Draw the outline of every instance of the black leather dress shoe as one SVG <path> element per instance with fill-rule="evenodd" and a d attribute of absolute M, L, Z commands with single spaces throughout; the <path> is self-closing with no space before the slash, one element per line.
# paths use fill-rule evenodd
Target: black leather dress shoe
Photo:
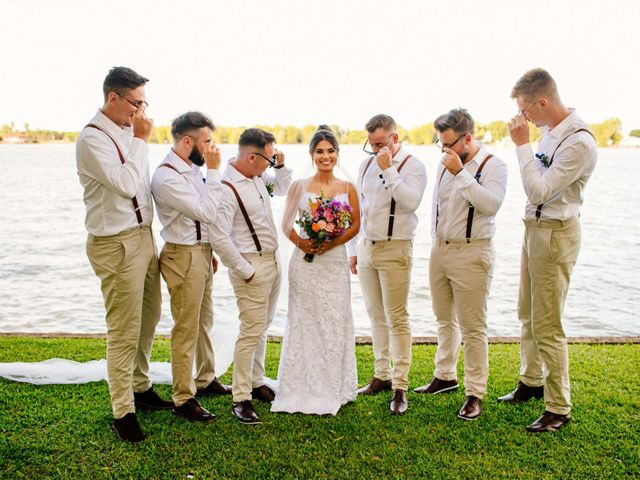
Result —
<path fill-rule="evenodd" d="M 391 380 L 381 380 L 375 377 L 372 377 L 369 383 L 365 386 L 357 390 L 357 394 L 362 395 L 373 395 L 383 391 L 390 391 L 392 388 L 392 384 Z"/>
<path fill-rule="evenodd" d="M 190 421 L 210 422 L 216 420 L 216 416 L 204 409 L 193 397 L 183 404 L 172 409 L 172 414 L 185 418 Z"/>
<path fill-rule="evenodd" d="M 407 410 L 408 406 L 407 392 L 399 389 L 394 391 L 394 396 L 391 402 L 390 407 L 391 414 L 396 415 L 400 415 L 404 414 Z"/>
<path fill-rule="evenodd" d="M 171 409 L 175 407 L 174 402 L 170 401 L 162 400 L 154 389 L 152 387 L 144 392 L 138 393 L 134 392 L 134 398 L 136 407 L 149 410 L 156 410 Z"/>
<path fill-rule="evenodd" d="M 525 384 L 520 380 L 515 390 L 497 399 L 499 402 L 512 403 L 524 402 L 529 400 L 532 398 L 542 399 L 544 395 L 544 386 L 532 387 Z"/>
<path fill-rule="evenodd" d="M 224 395 L 231 394 L 232 390 L 230 386 L 224 385 L 217 379 L 219 378 L 214 378 L 210 384 L 205 387 L 201 389 L 197 389 L 196 397 L 216 395 Z"/>
<path fill-rule="evenodd" d="M 246 400 L 239 402 L 233 402 L 233 413 L 240 422 L 247 424 L 258 424 L 262 422 L 257 415 L 250 400 Z"/>
<path fill-rule="evenodd" d="M 137 420 L 135 413 L 129 413 L 119 419 L 113 419 L 112 428 L 117 435 L 123 440 L 135 443 L 143 441 L 147 438 L 142 431 Z"/>
<path fill-rule="evenodd" d="M 537 433 L 548 432 L 552 432 L 558 430 L 568 423 L 571 419 L 570 415 L 566 415 L 556 414 L 545 410 L 542 416 L 533 423 L 525 428 L 529 431 Z"/>
<path fill-rule="evenodd" d="M 482 400 L 477 397 L 473 396 L 467 396 L 465 401 L 462 407 L 458 413 L 458 418 L 465 420 L 474 420 L 478 418 L 482 412 Z"/>
<path fill-rule="evenodd" d="M 434 377 L 429 384 L 425 385 L 425 386 L 414 389 L 414 393 L 423 394 L 437 394 L 451 392 L 455 391 L 459 387 L 458 380 L 442 380 L 436 377 Z"/>
<path fill-rule="evenodd" d="M 270 403 L 275 399 L 275 393 L 267 385 L 263 385 L 252 389 L 252 398 L 263 402 Z"/>

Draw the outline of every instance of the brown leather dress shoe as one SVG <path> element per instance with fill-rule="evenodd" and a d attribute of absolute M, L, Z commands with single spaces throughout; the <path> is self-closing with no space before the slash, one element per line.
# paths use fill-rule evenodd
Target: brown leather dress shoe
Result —
<path fill-rule="evenodd" d="M 119 419 L 114 419 L 112 423 L 112 430 L 123 440 L 135 443 L 143 441 L 147 438 L 142 431 L 137 420 L 135 413 L 129 413 Z"/>
<path fill-rule="evenodd" d="M 437 394 L 451 392 L 455 391 L 459 387 L 458 380 L 442 380 L 434 376 L 430 383 L 422 387 L 414 389 L 414 393 L 423 394 Z"/>
<path fill-rule="evenodd" d="M 262 422 L 257 415 L 250 400 L 245 400 L 240 402 L 233 402 L 233 413 L 238 420 L 243 423 L 248 424 L 258 424 Z"/>
<path fill-rule="evenodd" d="M 383 391 L 390 391 L 392 388 L 392 384 L 391 380 L 381 380 L 373 376 L 370 381 L 366 386 L 361 388 L 357 390 L 357 394 L 362 395 L 373 395 Z"/>
<path fill-rule="evenodd" d="M 407 392 L 399 389 L 394 391 L 394 396 L 391 402 L 390 407 L 391 414 L 396 415 L 400 415 L 404 414 L 407 410 L 408 406 Z"/>
<path fill-rule="evenodd" d="M 275 394 L 271 388 L 266 385 L 261 385 L 263 386 L 257 387 L 252 389 L 252 398 L 263 402 L 270 403 L 275 399 Z"/>
<path fill-rule="evenodd" d="M 544 386 L 532 387 L 525 384 L 520 380 L 515 390 L 497 399 L 499 402 L 512 403 L 524 402 L 529 400 L 532 398 L 542 399 L 544 395 Z"/>
<path fill-rule="evenodd" d="M 570 415 L 566 415 L 556 414 L 545 410 L 542 416 L 533 423 L 525 428 L 529 431 L 537 433 L 557 431 L 569 422 L 571 418 Z"/>
<path fill-rule="evenodd" d="M 478 418 L 482 412 L 482 400 L 477 397 L 473 396 L 467 396 L 465 401 L 462 407 L 458 413 L 458 418 L 465 420 L 474 420 Z"/>
<path fill-rule="evenodd" d="M 230 386 L 223 385 L 216 376 L 210 384 L 203 388 L 197 389 L 196 393 L 196 397 L 208 396 L 215 395 L 224 395 L 231 394 L 232 390 Z"/>
<path fill-rule="evenodd" d="M 192 398 L 183 404 L 172 409 L 172 414 L 185 418 L 190 421 L 195 421 L 208 422 L 216 420 L 216 416 L 201 406 L 195 398 Z"/>
<path fill-rule="evenodd" d="M 170 401 L 162 400 L 154 389 L 152 387 L 144 392 L 138 393 L 134 392 L 134 398 L 136 407 L 149 410 L 156 410 L 171 409 L 175 407 L 174 402 Z"/>

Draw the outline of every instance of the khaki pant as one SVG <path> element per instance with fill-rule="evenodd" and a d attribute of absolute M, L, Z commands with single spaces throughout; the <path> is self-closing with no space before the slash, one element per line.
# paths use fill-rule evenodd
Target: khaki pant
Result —
<path fill-rule="evenodd" d="M 107 359 L 108 381 L 113 413 L 116 419 L 135 411 L 133 392 L 144 392 L 152 386 L 149 376 L 149 362 L 156 326 L 160 319 L 161 303 L 160 277 L 156 247 L 150 227 L 135 227 L 112 236 L 98 237 L 89 234 L 86 246 L 87 255 L 95 273 L 101 281 L 101 288 L 105 303 L 107 331 Z"/>
<path fill-rule="evenodd" d="M 407 306 L 412 262 L 412 242 L 408 240 L 374 241 L 364 240 L 358 245 L 357 268 L 366 308 L 372 327 L 372 340 L 375 360 L 374 376 L 381 380 L 392 380 L 392 389 L 408 390 L 408 375 L 411 363 L 411 354 L 412 340 Z M 392 371 L 390 359 L 393 363 Z"/>
<path fill-rule="evenodd" d="M 281 272 L 277 254 L 263 254 L 261 256 L 257 254 L 247 254 L 243 255 L 255 267 L 255 274 L 251 282 L 247 283 L 239 276 L 231 274 L 229 276 L 236 296 L 240 320 L 240 332 L 235 345 L 234 356 L 232 388 L 234 402 L 238 402 L 251 399 L 251 390 L 264 384 L 265 362 L 267 331 L 276 313 L 278 295 L 280 290 Z"/>
<path fill-rule="evenodd" d="M 490 240 L 477 240 L 470 243 L 463 242 L 445 242 L 437 239 L 432 248 L 429 264 L 429 277 L 433 311 L 438 325 L 438 344 L 435 360 L 435 377 L 444 380 L 455 380 L 457 376 L 456 366 L 462 339 L 464 346 L 464 384 L 467 396 L 475 396 L 482 399 L 487 389 L 488 367 L 487 312 L 487 300 L 493 274 L 494 252 Z"/>
<path fill-rule="evenodd" d="M 214 355 L 211 338 L 211 330 L 213 326 L 213 314 L 212 285 L 213 281 L 212 252 L 210 244 L 190 245 L 180 245 L 166 243 L 160 256 L 160 269 L 170 294 L 172 315 L 174 323 L 171 335 L 171 355 L 173 386 L 173 401 L 178 407 L 195 396 L 196 389 L 205 387 L 215 378 Z M 196 366 L 196 379 L 193 378 L 194 358 Z"/>
<path fill-rule="evenodd" d="M 567 221 L 551 220 L 525 220 L 525 231 L 521 259 L 521 271 L 518 312 L 521 323 L 521 380 L 528 386 L 544 386 L 544 396 L 547 410 L 557 414 L 568 414 L 571 408 L 568 349 L 566 337 L 562 325 L 561 318 L 570 281 L 570 276 L 578 256 L 581 239 L 580 220 L 576 217 Z"/>

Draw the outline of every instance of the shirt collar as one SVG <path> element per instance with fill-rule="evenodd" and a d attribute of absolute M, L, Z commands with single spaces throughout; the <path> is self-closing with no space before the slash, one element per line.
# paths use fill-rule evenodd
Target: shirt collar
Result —
<path fill-rule="evenodd" d="M 473 162 L 474 162 L 479 166 L 482 162 L 488 155 L 489 153 L 486 149 L 483 143 L 481 146 L 477 153 L 474 156 L 468 163 Z"/>
<path fill-rule="evenodd" d="M 556 138 L 561 138 L 565 133 L 572 125 L 576 123 L 577 115 L 574 108 L 569 109 L 570 114 L 552 129 L 548 130 L 548 134 Z"/>
<path fill-rule="evenodd" d="M 400 149 L 395 155 L 392 159 L 392 163 L 395 164 L 402 162 L 405 158 L 409 156 L 409 152 L 406 151 L 402 145 L 401 145 Z"/>
<path fill-rule="evenodd" d="M 181 174 L 189 172 L 190 173 L 195 173 L 194 167 L 198 168 L 194 163 L 191 167 L 180 157 L 177 154 L 172 148 L 167 155 L 165 159 L 165 163 L 172 165 Z"/>
<path fill-rule="evenodd" d="M 244 181 L 253 181 L 253 178 L 248 178 L 241 173 L 230 164 L 228 164 L 224 174 L 225 178 L 228 179 L 233 183 L 238 183 Z"/>
<path fill-rule="evenodd" d="M 103 128 L 108 134 L 117 139 L 129 138 L 133 138 L 133 129 L 130 127 L 120 127 L 116 124 L 99 110 L 98 111 L 91 122 Z"/>

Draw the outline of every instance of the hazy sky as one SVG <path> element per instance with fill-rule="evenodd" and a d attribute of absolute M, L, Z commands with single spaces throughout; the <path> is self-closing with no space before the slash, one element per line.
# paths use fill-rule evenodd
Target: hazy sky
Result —
<path fill-rule="evenodd" d="M 173 117 L 191 108 L 208 112 L 219 125 L 332 123 L 359 129 L 372 114 L 390 113 L 402 125 L 408 128 L 428 122 L 453 107 L 465 106 L 478 121 L 508 120 L 517 109 L 508 94 L 517 78 L 529 68 L 544 66 L 555 78 L 567 106 L 574 106 L 587 122 L 598 122 L 615 115 L 623 120 L 623 132 L 640 126 L 640 0 L 522 1 L 518 0 L 440 1 L 332 1 L 279 0 L 232 1 L 0 0 L 0 39 L 2 62 L 0 81 L 0 124 L 13 121 L 21 128 L 26 121 L 31 127 L 78 131 L 102 104 L 101 84 L 110 66 L 127 65 L 150 79 L 147 86 L 148 112 L 157 125 L 169 123 Z"/>

